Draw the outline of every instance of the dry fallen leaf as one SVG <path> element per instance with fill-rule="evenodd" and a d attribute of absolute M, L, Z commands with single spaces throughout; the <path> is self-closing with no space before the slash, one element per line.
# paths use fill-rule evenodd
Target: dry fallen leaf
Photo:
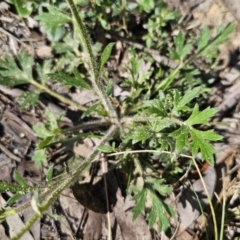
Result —
<path fill-rule="evenodd" d="M 180 222 L 180 229 L 184 230 L 188 227 L 199 217 L 201 213 L 200 209 L 204 209 L 208 204 L 207 196 L 204 190 L 203 183 L 202 185 L 201 179 L 197 179 L 192 185 L 192 187 L 189 187 L 179 194 L 178 198 L 177 207 L 177 211 L 179 216 Z M 210 196 L 212 198 L 215 187 L 216 181 L 216 172 L 214 167 L 210 165 L 204 173 L 203 178 Z M 196 198 L 196 194 L 198 195 L 198 199 Z M 201 206 L 201 207 L 199 205 L 200 202 Z"/>

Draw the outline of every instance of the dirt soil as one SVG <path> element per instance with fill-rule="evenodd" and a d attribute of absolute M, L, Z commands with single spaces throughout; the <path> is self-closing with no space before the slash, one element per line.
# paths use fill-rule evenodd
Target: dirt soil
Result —
<path fill-rule="evenodd" d="M 215 167 L 207 166 L 203 171 L 209 192 L 214 195 L 216 209 L 221 207 L 220 200 L 225 196 L 227 200 L 227 209 L 232 212 L 239 211 L 240 157 L 239 151 L 240 143 L 240 103 L 240 58 L 239 54 L 240 40 L 240 4 L 235 0 L 197 0 L 191 1 L 169 0 L 168 4 L 170 8 L 179 10 L 182 14 L 183 18 L 188 19 L 187 29 L 195 28 L 199 29 L 206 24 L 214 31 L 219 24 L 236 23 L 235 31 L 230 38 L 230 42 L 221 46 L 219 59 L 222 59 L 222 65 L 215 77 L 219 80 L 212 87 L 212 92 L 209 97 L 207 105 L 218 107 L 219 111 L 217 115 L 212 121 L 216 123 L 215 130 L 224 136 L 223 143 L 217 144 L 216 163 Z M 38 106 L 30 111 L 20 110 L 17 98 L 27 89 L 21 88 L 8 89 L 0 84 L 0 112 L 1 116 L 0 133 L 0 179 L 9 182 L 13 182 L 13 173 L 15 169 L 29 183 L 42 183 L 47 169 L 38 169 L 31 160 L 35 144 L 38 140 L 33 130 L 32 126 L 44 120 L 43 114 L 47 108 L 58 114 L 68 112 L 61 122 L 61 126 L 73 126 L 80 120 L 78 112 L 54 100 L 46 94 L 41 95 Z M 82 239 L 86 240 L 97 239 L 107 239 L 107 218 L 102 178 L 93 186 L 86 181 L 79 192 L 77 183 L 70 189 L 65 190 L 48 212 L 54 215 L 61 215 L 60 219 L 55 219 L 45 216 L 34 225 L 31 230 L 25 234 L 23 240 L 56 239 Z M 54 53 L 45 36 L 35 29 L 40 28 L 37 22 L 30 17 L 25 21 L 18 16 L 8 3 L 0 1 L 0 58 L 9 53 L 15 55 L 26 49 L 36 59 L 55 59 Z M 116 179 L 115 174 L 110 171 L 107 176 L 107 180 L 110 186 L 108 190 L 112 193 L 110 201 L 115 203 L 115 207 L 110 216 L 112 220 L 113 239 L 170 239 L 163 235 L 157 235 L 154 230 L 150 233 L 144 219 L 141 215 L 133 224 L 130 210 L 134 204 L 130 199 L 124 199 L 113 184 Z M 182 240 L 200 239 L 207 224 L 203 219 L 199 210 L 193 209 L 193 205 L 186 206 L 182 204 L 188 197 L 189 192 L 184 192 L 177 205 L 179 217 L 182 223 L 173 229 L 173 239 Z M 62 148 L 57 148 L 52 152 L 49 160 L 61 165 L 65 159 L 77 155 L 85 157 L 99 140 L 86 138 L 83 142 L 66 145 Z M 29 208 L 21 214 L 9 217 L 0 226 L 0 240 L 9 239 L 17 233 L 33 213 L 33 209 Z M 84 105 L 96 100 L 96 96 L 90 94 L 87 90 L 83 90 L 71 93 L 60 87 L 53 84 L 51 88 Z M 127 56 L 119 63 L 119 54 L 125 54 L 122 47 L 124 40 L 119 39 L 117 43 L 115 54 L 111 60 L 121 76 L 125 75 L 122 65 L 128 61 Z M 240 233 L 239 221 L 227 222 L 226 233 L 227 239 L 239 239 Z M 114 90 L 115 96 L 124 98 L 126 93 L 117 85 Z M 0 196 L 0 206 L 3 207 L 10 195 L 6 194 Z M 29 194 L 20 199 L 21 204 L 27 201 L 33 197 Z M 198 179 L 194 182 L 195 189 L 201 189 L 202 186 Z M 174 67 L 175 63 L 168 62 L 164 64 Z M 80 204 L 77 200 L 79 196 L 83 196 Z M 102 41 L 110 36 L 104 35 Z M 202 199 L 203 206 L 208 204 Z M 207 207 L 205 213 L 209 213 Z"/>

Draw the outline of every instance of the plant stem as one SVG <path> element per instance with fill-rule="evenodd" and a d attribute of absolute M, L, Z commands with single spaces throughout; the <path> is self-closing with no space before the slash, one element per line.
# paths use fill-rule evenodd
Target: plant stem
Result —
<path fill-rule="evenodd" d="M 77 109 L 81 111 L 85 111 L 88 109 L 75 102 L 67 98 L 66 98 L 59 94 L 51 90 L 47 87 L 39 83 L 34 80 L 30 80 L 30 83 L 35 86 L 42 91 L 46 92 L 47 93 L 56 98 L 64 103 L 72 106 L 77 108 Z"/>
<path fill-rule="evenodd" d="M 135 117 L 124 117 L 121 119 L 121 123 L 126 123 L 137 122 L 141 122 L 156 121 L 167 120 L 171 122 L 175 123 L 181 126 L 185 123 L 180 120 L 176 118 L 172 117 L 163 117 L 149 116 L 151 117 L 145 116 L 137 116 Z"/>
<path fill-rule="evenodd" d="M 111 123 L 106 121 L 107 120 L 102 119 L 102 120 L 91 121 L 84 123 L 80 124 L 80 125 L 61 130 L 62 134 L 65 134 L 71 132 L 80 130 L 84 130 L 96 127 L 107 126 L 111 125 Z"/>
<path fill-rule="evenodd" d="M 97 145 L 90 154 L 81 164 L 72 175 L 67 178 L 63 181 L 55 183 L 51 186 L 52 185 L 48 186 L 48 188 L 47 192 L 43 193 L 46 197 L 45 198 L 45 203 L 43 203 L 40 209 L 41 213 L 42 214 L 48 210 L 48 209 L 51 205 L 62 192 L 62 191 L 68 187 L 76 181 L 77 181 L 81 174 L 86 168 L 94 159 L 97 155 L 99 152 Z M 40 216 L 39 214 L 35 214 L 27 223 L 24 227 L 12 240 L 16 240 L 20 238 L 26 231 L 28 231 Z M 108 130 L 102 139 L 99 145 L 105 144 L 116 132 L 118 130 L 118 126 L 114 125 L 112 125 Z M 40 200 L 42 198 L 41 194 L 40 196 Z M 30 203 L 29 201 L 28 205 L 29 207 Z M 50 194 L 45 194 L 48 193 Z"/>
<path fill-rule="evenodd" d="M 69 5 L 74 19 L 79 30 L 79 34 L 80 38 L 83 48 L 87 55 L 88 56 L 87 61 L 90 67 L 90 72 L 92 83 L 93 88 L 101 100 L 104 107 L 107 111 L 110 117 L 112 122 L 116 124 L 120 127 L 120 122 L 119 124 L 118 116 L 111 102 L 109 97 L 106 94 L 101 79 L 101 74 L 97 65 L 93 51 L 91 46 L 91 42 L 86 30 L 86 29 L 74 3 L 73 0 L 67 0 L 67 1 Z"/>
<path fill-rule="evenodd" d="M 222 172 L 222 178 L 223 186 L 222 190 L 223 192 L 222 197 L 223 195 L 222 207 L 221 222 L 221 226 L 219 240 L 223 240 L 224 238 L 224 227 L 225 219 L 226 209 L 225 211 L 226 205 L 226 188 L 225 175 L 223 169 Z"/>
<path fill-rule="evenodd" d="M 213 205 L 211 199 L 211 198 L 207 189 L 206 185 L 204 181 L 200 170 L 196 162 L 194 157 L 192 157 L 192 159 L 196 168 L 200 178 L 203 185 L 204 190 L 206 194 L 208 201 L 211 211 L 214 225 L 214 229 L 215 237 L 214 235 L 215 240 L 219 240 L 218 237 L 218 229 L 217 225 L 216 216 Z"/>
<path fill-rule="evenodd" d="M 26 222 L 24 226 L 20 231 L 20 232 L 16 234 L 13 238 L 10 239 L 12 240 L 18 240 L 22 238 L 20 237 L 24 237 L 23 236 L 31 227 L 38 219 L 40 217 L 38 213 L 35 213 L 30 220 Z"/>

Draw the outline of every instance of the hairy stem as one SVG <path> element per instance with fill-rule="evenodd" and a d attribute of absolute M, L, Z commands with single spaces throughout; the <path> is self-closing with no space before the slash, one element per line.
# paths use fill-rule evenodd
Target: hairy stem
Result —
<path fill-rule="evenodd" d="M 18 240 L 22 238 L 23 236 L 31 227 L 39 218 L 40 217 L 38 213 L 35 213 L 30 220 L 26 222 L 24 226 L 20 231 L 20 232 L 16 234 L 13 238 L 10 239 L 12 240 Z"/>
<path fill-rule="evenodd" d="M 117 114 L 111 102 L 109 97 L 106 94 L 101 79 L 101 72 L 100 72 L 95 59 L 91 45 L 91 42 L 86 30 L 85 25 L 84 25 L 82 20 L 80 17 L 76 7 L 73 1 L 74 0 L 67 0 L 67 1 L 69 5 L 74 19 L 79 30 L 79 35 L 83 48 L 87 55 L 87 61 L 89 65 L 90 69 L 90 73 L 92 82 L 92 85 L 95 91 L 101 100 L 104 107 L 107 111 L 111 119 L 111 122 L 120 126 Z"/>
<path fill-rule="evenodd" d="M 99 152 L 97 145 L 89 155 L 81 164 L 71 176 L 60 182 L 52 184 L 52 186 L 50 185 L 48 190 L 44 193 L 43 193 L 45 197 L 44 200 L 45 201 L 42 205 L 41 209 L 38 209 L 42 212 L 40 213 L 42 214 L 48 210 L 48 209 L 52 204 L 59 196 L 62 192 L 62 191 L 68 187 L 76 181 L 77 181 L 81 174 L 91 162 L 92 162 Z M 23 229 L 13 238 L 13 240 L 17 240 L 18 239 L 27 231 L 28 231 L 40 216 L 39 214 L 35 214 L 27 223 Z M 112 125 L 101 140 L 101 141 L 99 145 L 103 145 L 104 144 L 115 134 L 118 129 L 118 126 L 114 125 Z M 42 199 L 43 195 L 40 195 L 40 199 Z M 30 202 L 29 201 L 28 206 L 30 206 Z"/>
<path fill-rule="evenodd" d="M 58 99 L 59 100 L 64 103 L 72 106 L 77 108 L 78 110 L 82 111 L 86 111 L 86 108 L 75 102 L 70 100 L 71 99 L 66 98 L 63 96 L 51 90 L 47 87 L 33 80 L 30 80 L 30 83 L 35 86 L 42 91 L 43 91 Z"/>

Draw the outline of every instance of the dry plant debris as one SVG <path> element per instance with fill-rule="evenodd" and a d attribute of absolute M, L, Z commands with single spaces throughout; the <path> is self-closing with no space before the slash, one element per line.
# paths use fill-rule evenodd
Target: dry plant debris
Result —
<path fill-rule="evenodd" d="M 240 143 L 239 134 L 239 77 L 240 73 L 239 62 L 239 32 L 240 6 L 234 1 L 167 1 L 170 8 L 176 8 L 182 11 L 182 21 L 186 19 L 186 31 L 193 29 L 193 33 L 197 34 L 204 25 L 208 25 L 214 31 L 220 23 L 225 24 L 234 22 L 236 27 L 230 38 L 230 42 L 221 47 L 219 59 L 223 59 L 223 64 L 219 66 L 217 75 L 213 75 L 213 79 L 219 79 L 212 86 L 212 92 L 207 104 L 217 106 L 219 111 L 215 119 L 216 128 L 224 137 L 225 141 L 221 146 L 217 145 L 216 164 L 215 168 L 210 166 L 202 173 L 211 197 L 215 195 L 214 202 L 220 216 L 223 195 L 226 199 L 225 211 L 230 215 L 226 220 L 226 233 L 227 239 L 236 239 L 240 232 L 239 227 L 239 149 Z M 107 212 L 111 207 L 110 221 L 114 239 L 174 239 L 157 233 L 158 221 L 150 232 L 145 218 L 142 213 L 132 222 L 133 215 L 132 210 L 137 204 L 133 201 L 120 190 L 126 181 L 117 170 L 110 170 L 105 174 L 107 183 L 107 191 L 109 198 L 109 204 L 107 208 L 103 174 L 98 163 L 94 163 L 91 168 L 83 174 L 82 178 L 69 189 L 65 190 L 49 211 L 53 218 L 47 216 L 33 226 L 30 231 L 27 231 L 22 239 L 107 239 L 108 233 L 107 225 L 109 220 Z M 22 110 L 19 106 L 23 101 L 18 98 L 27 91 L 35 90 L 32 86 L 16 87 L 10 89 L 0 85 L 1 130 L 0 153 L 0 167 L 1 179 L 12 183 L 14 169 L 31 184 L 43 184 L 46 168 L 38 169 L 31 160 L 34 153 L 34 147 L 38 139 L 32 125 L 38 125 L 46 120 L 45 110 L 50 110 L 57 114 L 66 113 L 60 121 L 61 128 L 72 127 L 81 122 L 80 111 L 47 95 L 41 94 L 36 107 L 30 107 L 26 110 Z M 163 55 L 157 50 L 145 46 L 145 42 L 139 43 L 135 38 L 131 39 L 99 27 L 101 33 L 96 40 L 104 45 L 110 40 L 116 41 L 115 47 L 107 66 L 109 72 L 104 74 L 113 78 L 113 88 L 112 101 L 119 112 L 133 109 L 118 109 L 120 102 L 129 97 L 129 87 L 119 85 L 131 76 L 131 72 L 127 71 L 126 66 L 131 66 L 131 47 L 144 54 L 149 54 L 155 62 L 142 60 L 138 77 L 145 75 L 142 84 L 149 79 L 152 85 L 155 80 L 146 75 L 152 71 L 155 65 L 175 69 L 180 63 L 167 56 Z M 6 2 L 0 2 L 0 58 L 7 54 L 17 55 L 25 50 L 39 62 L 49 59 L 57 63 L 61 48 L 53 48 L 48 38 L 43 32 L 38 21 L 31 17 L 24 19 L 18 16 L 15 9 Z M 172 204 L 178 214 L 178 219 L 171 219 L 171 235 L 179 240 L 204 239 L 205 230 L 208 226 L 200 222 L 212 221 L 207 207 L 206 194 L 200 179 L 190 179 L 190 187 L 183 188 L 180 193 L 173 197 L 177 204 Z M 82 141 L 57 145 L 49 151 L 47 161 L 56 163 L 56 169 L 63 173 L 69 171 L 69 166 L 73 168 L 98 145 L 100 139 L 93 137 L 87 137 Z M 68 89 L 57 83 L 48 83 L 50 88 L 61 95 L 66 96 L 73 101 L 87 107 L 100 100 L 90 89 Z M 23 215 L 16 215 L 8 218 L 0 228 L 0 239 L 8 239 L 14 236 L 33 213 L 25 211 Z M 148 14 L 141 16 L 133 12 L 133 20 L 129 22 L 142 31 L 139 21 L 145 22 Z M 205 63 L 195 61 L 195 65 L 199 67 L 205 74 L 209 74 L 209 69 L 205 69 Z M 159 164 L 158 169 L 159 173 L 167 175 L 163 165 Z M 9 196 L 1 195 L 1 207 L 4 207 L 5 201 Z M 33 197 L 28 195 L 18 201 L 22 203 L 26 202 Z M 82 61 L 77 48 L 73 49 L 79 58 L 74 61 Z M 208 211 L 205 217 L 198 204 Z M 58 69 L 66 67 L 62 62 L 58 62 Z M 106 130 L 104 125 L 99 127 L 99 132 Z M 200 200 L 195 197 L 195 192 L 199 192 Z M 77 129 L 74 136 L 83 132 Z M 72 163 L 66 163 L 66 159 L 71 159 Z M 177 184 L 180 188 L 182 183 L 177 180 Z M 168 198 L 165 202 L 175 202 Z M 224 168 L 226 174 L 222 174 Z"/>

